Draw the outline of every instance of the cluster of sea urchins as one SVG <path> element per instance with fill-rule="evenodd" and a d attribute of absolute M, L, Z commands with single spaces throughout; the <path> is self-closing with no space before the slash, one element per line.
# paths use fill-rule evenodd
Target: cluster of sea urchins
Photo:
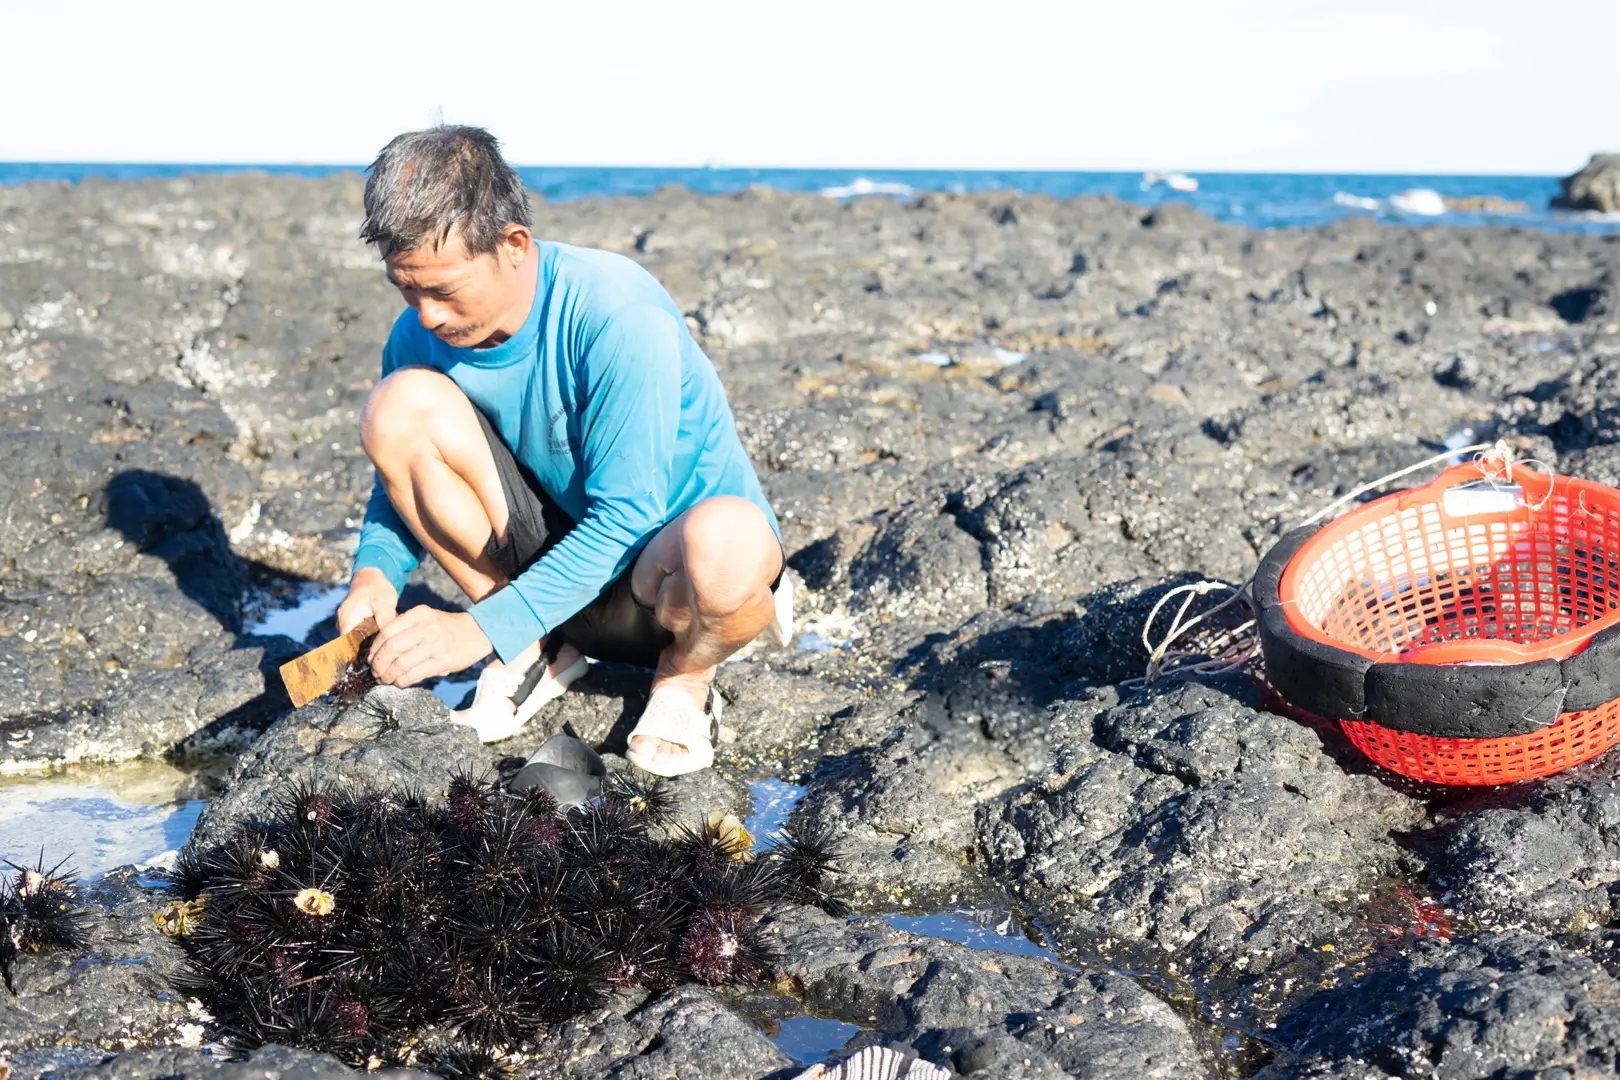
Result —
<path fill-rule="evenodd" d="M 354 1062 L 428 1065 L 448 1075 L 474 1075 L 504 1053 L 519 1052 L 543 1026 L 599 1007 L 614 988 L 666 989 L 688 979 L 714 985 L 768 980 L 775 959 L 755 924 L 771 903 L 803 902 L 841 911 L 828 889 L 838 855 L 825 832 L 787 830 L 774 848 L 755 858 L 735 822 L 671 828 L 673 797 L 661 780 L 616 779 L 588 806 L 561 810 L 542 788 L 509 795 L 491 781 L 458 774 L 437 803 L 407 790 L 350 794 L 301 786 L 284 792 L 271 822 L 244 827 L 218 850 L 177 864 L 170 880 L 182 899 L 171 906 L 166 927 L 181 939 L 192 965 L 182 990 L 201 999 L 217 1020 L 220 1041 L 245 1049 L 272 1041 L 327 1051 Z"/>
<path fill-rule="evenodd" d="M 85 915 L 78 896 L 73 871 L 63 871 L 63 862 L 47 870 L 42 856 L 34 868 L 5 863 L 11 872 L 0 877 L 0 977 L 9 991 L 16 993 L 12 969 L 15 960 L 20 954 L 56 949 L 76 949 L 86 944 Z"/>

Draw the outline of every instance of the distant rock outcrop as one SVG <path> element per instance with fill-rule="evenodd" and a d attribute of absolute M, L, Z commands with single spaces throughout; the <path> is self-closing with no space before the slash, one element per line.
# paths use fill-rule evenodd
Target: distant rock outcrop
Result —
<path fill-rule="evenodd" d="M 1553 198 L 1550 205 L 1555 209 L 1578 210 L 1591 210 L 1607 213 L 1620 213 L 1620 154 L 1596 154 L 1580 171 L 1561 181 L 1562 194 Z"/>

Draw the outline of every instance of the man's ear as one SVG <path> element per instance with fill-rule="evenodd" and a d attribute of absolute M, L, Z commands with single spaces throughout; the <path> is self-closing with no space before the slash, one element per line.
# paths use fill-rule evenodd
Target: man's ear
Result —
<path fill-rule="evenodd" d="M 520 224 L 514 223 L 506 225 L 499 251 L 500 255 L 514 271 L 521 267 L 528 254 L 530 243 L 532 236 L 528 228 Z"/>

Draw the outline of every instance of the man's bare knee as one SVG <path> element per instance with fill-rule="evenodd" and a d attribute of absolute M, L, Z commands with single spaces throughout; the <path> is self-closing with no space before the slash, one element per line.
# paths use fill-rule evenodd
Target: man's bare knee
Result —
<path fill-rule="evenodd" d="M 732 496 L 717 496 L 700 503 L 687 512 L 681 524 L 681 540 L 685 570 L 698 612 L 709 617 L 726 617 L 740 610 L 768 586 L 781 567 L 781 545 L 762 511 L 748 500 Z"/>
<path fill-rule="evenodd" d="M 462 394 L 460 390 L 447 376 L 429 367 L 407 367 L 394 372 L 382 380 L 371 392 L 362 411 L 360 427 L 362 445 L 369 457 L 381 468 L 384 459 L 396 458 L 416 446 L 430 434 L 433 414 L 442 408 L 447 394 Z"/>

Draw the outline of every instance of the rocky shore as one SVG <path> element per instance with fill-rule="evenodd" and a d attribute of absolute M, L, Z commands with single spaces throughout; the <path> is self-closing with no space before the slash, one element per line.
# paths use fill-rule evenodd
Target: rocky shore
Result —
<path fill-rule="evenodd" d="M 1416 229 L 1353 219 L 1309 231 L 1246 232 L 1180 207 L 990 195 L 837 201 L 758 190 L 713 198 L 670 189 L 650 197 L 536 205 L 539 235 L 628 253 L 665 282 L 722 374 L 803 588 L 800 648 L 759 648 L 720 671 L 739 742 L 721 749 L 715 771 L 679 785 L 688 809 L 748 811 L 750 779 L 774 774 L 806 788 L 794 812 L 842 830 L 857 919 L 784 908 L 769 923 L 787 956 L 776 995 L 677 989 L 559 1027 L 535 1076 L 760 1079 L 797 1071 L 766 1031 L 795 1010 L 847 1024 L 856 1041 L 908 1046 L 963 1075 L 992 1077 L 1547 1078 L 1609 1077 L 1620 1067 L 1620 754 L 1543 782 L 1479 794 L 1415 789 L 1372 770 L 1339 734 L 1273 714 L 1247 675 L 1131 688 L 1144 666 L 1140 621 L 1167 583 L 1199 576 L 1242 583 L 1280 531 L 1356 484 L 1454 445 L 1498 437 L 1563 471 L 1620 484 L 1620 238 L 1504 229 Z M 646 691 L 644 674 L 600 666 L 518 738 L 490 748 L 449 727 L 429 691 L 377 691 L 364 708 L 289 709 L 273 670 L 305 642 L 251 631 L 266 593 L 343 578 L 370 478 L 355 426 L 399 300 L 357 239 L 360 180 L 245 176 L 0 188 L 0 772 L 159 757 L 237 756 L 194 841 L 224 834 L 284 778 L 442 783 L 450 766 L 502 768 L 565 725 L 613 752 Z M 94 885 L 91 954 L 19 960 L 17 997 L 0 993 L 0 1057 L 21 1077 L 344 1075 L 336 1061 L 271 1047 L 238 1065 L 208 1059 L 168 978 L 179 958 L 150 917 L 163 900 L 144 876 L 118 871 Z M 1006 907 L 1063 959 L 1001 955 L 894 927 L 882 915 Z M 455 602 L 443 576 L 422 574 L 417 598 Z"/>

